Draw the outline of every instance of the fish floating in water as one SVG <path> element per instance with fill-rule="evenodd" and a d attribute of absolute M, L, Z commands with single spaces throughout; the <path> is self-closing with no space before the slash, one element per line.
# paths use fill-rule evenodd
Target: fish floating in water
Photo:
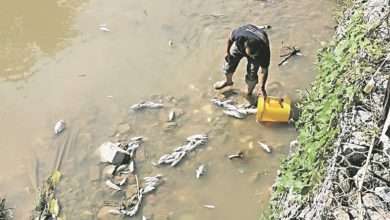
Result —
<path fill-rule="evenodd" d="M 202 207 L 210 209 L 214 209 L 217 208 L 213 205 L 205 205 Z"/>
<path fill-rule="evenodd" d="M 157 175 L 155 176 L 149 177 L 145 177 L 144 180 L 144 186 L 141 190 L 141 193 L 145 195 L 156 190 L 159 185 L 161 185 L 162 181 L 162 175 Z"/>
<path fill-rule="evenodd" d="M 205 174 L 206 170 L 205 167 L 206 166 L 202 164 L 202 165 L 199 166 L 196 170 L 196 178 L 198 179 Z"/>
<path fill-rule="evenodd" d="M 258 142 L 259 146 L 265 151 L 268 153 L 271 153 L 272 152 L 271 148 L 267 145 L 259 141 Z"/>
<path fill-rule="evenodd" d="M 192 151 L 199 147 L 199 146 L 204 145 L 208 143 L 208 136 L 204 134 L 196 134 L 198 135 L 193 135 L 189 137 L 187 137 L 186 142 L 185 144 L 176 148 L 172 153 L 161 156 L 158 162 L 158 165 L 170 165 L 171 167 L 175 167 L 187 154 L 187 153 Z"/>
<path fill-rule="evenodd" d="M 225 110 L 223 111 L 226 115 L 239 119 L 243 119 L 247 116 L 246 115 L 241 113 L 241 112 L 233 110 Z"/>
<path fill-rule="evenodd" d="M 235 159 L 243 159 L 244 157 L 244 153 L 241 151 L 236 154 L 233 154 L 228 156 L 228 159 L 232 160 Z"/>
<path fill-rule="evenodd" d="M 130 107 L 130 109 L 134 111 L 138 111 L 146 109 L 156 109 L 163 108 L 164 106 L 164 104 L 158 102 L 146 101 L 142 101 L 142 102 L 135 104 Z"/>
<path fill-rule="evenodd" d="M 228 99 L 229 100 L 219 100 L 215 98 L 214 98 L 210 100 L 213 103 L 217 106 L 222 108 L 224 109 L 223 113 L 227 115 L 238 119 L 243 119 L 249 115 L 250 114 L 255 114 L 257 113 L 257 109 L 255 108 L 246 108 L 246 107 L 242 105 L 238 106 L 235 106 L 233 101 Z"/>
<path fill-rule="evenodd" d="M 66 124 L 64 120 L 60 120 L 55 124 L 54 129 L 54 133 L 57 135 L 63 132 L 65 129 Z"/>
<path fill-rule="evenodd" d="M 104 32 L 111 32 L 111 31 L 107 26 L 106 24 L 102 24 L 100 25 L 99 26 L 99 30 L 100 30 Z"/>

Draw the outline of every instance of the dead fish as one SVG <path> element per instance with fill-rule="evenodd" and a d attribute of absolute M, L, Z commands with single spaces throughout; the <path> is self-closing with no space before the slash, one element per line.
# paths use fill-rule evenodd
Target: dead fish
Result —
<path fill-rule="evenodd" d="M 208 139 L 208 135 L 204 134 L 197 134 L 187 137 L 187 139 L 185 140 L 190 141 L 198 140 L 207 141 Z"/>
<path fill-rule="evenodd" d="M 258 143 L 262 149 L 268 153 L 271 153 L 272 152 L 269 146 L 259 141 L 258 142 Z"/>
<path fill-rule="evenodd" d="M 54 133 L 57 135 L 64 131 L 65 129 L 65 127 L 66 125 L 64 120 L 60 120 L 55 124 L 54 129 Z"/>
<path fill-rule="evenodd" d="M 241 151 L 236 154 L 229 155 L 228 157 L 230 160 L 238 158 L 236 159 L 243 159 L 244 157 L 244 153 Z"/>
<path fill-rule="evenodd" d="M 131 106 L 130 109 L 135 110 L 133 111 L 137 111 L 142 110 L 147 108 L 154 109 L 162 108 L 165 106 L 161 103 L 160 103 L 149 101 L 144 101 L 139 103 L 138 103 Z"/>
<path fill-rule="evenodd" d="M 144 142 L 145 138 L 146 137 L 140 136 L 135 136 L 137 137 L 133 137 L 129 140 L 132 142 Z"/>
<path fill-rule="evenodd" d="M 225 108 L 233 104 L 234 102 L 234 101 L 229 99 L 225 100 L 222 100 L 224 101 L 214 98 L 210 100 L 212 101 L 211 102 L 217 106 L 220 107 Z"/>
<path fill-rule="evenodd" d="M 104 32 L 111 32 L 111 31 L 107 26 L 106 24 L 102 24 L 100 25 L 99 26 L 99 30 L 100 30 Z"/>
<path fill-rule="evenodd" d="M 257 108 L 247 108 L 245 109 L 246 113 L 247 114 L 256 114 L 257 112 Z"/>
<path fill-rule="evenodd" d="M 205 164 L 204 166 L 203 164 L 199 166 L 196 170 L 196 178 L 198 179 L 205 174 Z"/>
<path fill-rule="evenodd" d="M 227 115 L 238 119 L 244 119 L 246 115 L 234 110 L 226 110 L 222 111 Z"/>
<path fill-rule="evenodd" d="M 176 119 L 176 115 L 175 111 L 171 111 L 169 114 L 168 119 L 169 122 L 171 122 L 175 120 Z"/>
<path fill-rule="evenodd" d="M 105 184 L 110 188 L 116 190 L 116 191 L 120 191 L 121 189 L 118 185 L 114 184 L 111 180 L 106 180 Z"/>
<path fill-rule="evenodd" d="M 202 207 L 210 209 L 214 209 L 217 208 L 213 205 L 205 205 Z"/>

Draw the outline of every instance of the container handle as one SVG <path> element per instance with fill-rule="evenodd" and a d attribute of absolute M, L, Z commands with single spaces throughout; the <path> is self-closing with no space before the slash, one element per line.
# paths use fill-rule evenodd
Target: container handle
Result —
<path fill-rule="evenodd" d="M 284 100 L 285 99 L 281 98 L 279 99 L 279 103 L 282 109 L 283 108 L 284 108 L 283 104 Z"/>

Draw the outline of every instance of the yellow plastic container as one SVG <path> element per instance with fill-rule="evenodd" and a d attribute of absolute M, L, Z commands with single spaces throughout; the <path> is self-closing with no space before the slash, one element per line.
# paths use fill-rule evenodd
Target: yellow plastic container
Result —
<path fill-rule="evenodd" d="M 256 118 L 257 122 L 288 122 L 290 118 L 291 106 L 291 100 L 287 97 L 283 98 L 273 97 L 267 97 L 265 101 L 263 97 L 259 97 L 258 100 L 258 109 Z"/>

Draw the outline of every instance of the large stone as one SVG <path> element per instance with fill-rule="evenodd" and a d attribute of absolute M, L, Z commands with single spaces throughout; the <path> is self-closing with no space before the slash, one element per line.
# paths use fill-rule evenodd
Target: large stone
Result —
<path fill-rule="evenodd" d="M 375 190 L 375 194 L 377 195 L 385 201 L 385 202 L 390 203 L 390 188 L 388 187 L 376 187 Z"/>
<path fill-rule="evenodd" d="M 368 193 L 364 195 L 362 199 L 363 200 L 363 204 L 368 208 L 384 208 L 384 203 L 375 195 L 371 193 Z"/>

